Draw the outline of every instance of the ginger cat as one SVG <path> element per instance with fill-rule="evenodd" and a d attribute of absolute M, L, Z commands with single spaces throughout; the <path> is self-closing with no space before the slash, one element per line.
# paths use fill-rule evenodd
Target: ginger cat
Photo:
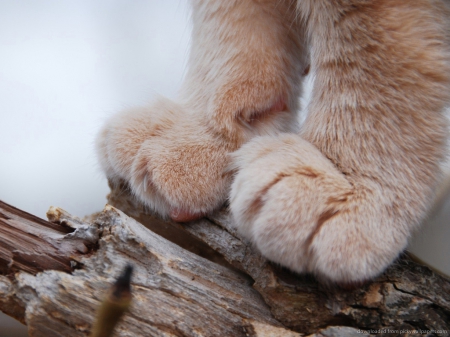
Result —
<path fill-rule="evenodd" d="M 265 257 L 297 272 L 312 272 L 321 279 L 344 284 L 364 281 L 380 274 L 406 246 L 410 235 L 424 217 L 439 176 L 439 165 L 445 155 L 447 128 L 443 110 L 450 100 L 450 18 L 447 0 L 193 0 L 193 34 L 188 73 L 177 103 L 161 97 L 151 106 L 120 113 L 107 122 L 98 139 L 98 157 L 110 181 L 127 180 L 133 193 L 156 212 L 182 222 L 200 217 L 220 207 L 229 196 L 231 212 L 240 233 L 254 244 Z M 298 99 L 302 92 L 302 81 L 310 66 L 315 77 L 307 118 L 301 128 L 297 125 Z"/>

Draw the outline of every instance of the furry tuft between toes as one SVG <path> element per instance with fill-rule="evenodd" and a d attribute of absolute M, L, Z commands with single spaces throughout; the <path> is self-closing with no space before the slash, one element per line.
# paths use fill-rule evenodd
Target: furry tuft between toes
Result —
<path fill-rule="evenodd" d="M 448 0 L 191 0 L 193 31 L 188 73 L 176 102 L 160 97 L 150 106 L 121 112 L 107 122 L 97 138 L 97 152 L 102 168 L 111 181 L 125 180 L 138 198 L 160 215 L 179 221 L 190 221 L 220 208 L 227 199 L 239 233 L 251 241 L 264 256 L 296 272 L 311 272 L 324 281 L 345 284 L 357 284 L 377 276 L 398 256 L 425 215 L 440 175 L 440 164 L 445 155 L 448 132 L 444 110 L 450 101 L 450 15 Z M 315 79 L 307 118 L 301 127 L 297 124 L 298 100 L 302 93 L 303 79 L 310 69 Z"/>

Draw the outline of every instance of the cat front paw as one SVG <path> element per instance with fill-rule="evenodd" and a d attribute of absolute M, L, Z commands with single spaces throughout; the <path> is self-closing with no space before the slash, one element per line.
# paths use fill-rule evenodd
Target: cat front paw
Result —
<path fill-rule="evenodd" d="M 365 188 L 360 190 L 354 187 L 318 149 L 297 135 L 285 134 L 278 137 L 259 137 L 249 142 L 232 155 L 233 159 L 232 167 L 237 173 L 231 188 L 230 203 L 231 212 L 238 230 L 243 236 L 250 240 L 265 257 L 296 272 L 310 272 L 324 280 L 344 285 L 363 282 L 374 277 L 383 271 L 406 245 L 407 235 L 396 229 L 381 202 L 377 198 L 376 189 Z"/>
<path fill-rule="evenodd" d="M 104 125 L 96 139 L 96 147 L 97 155 L 101 168 L 112 182 L 119 180 L 129 181 L 131 177 L 131 169 L 136 156 L 143 143 L 147 140 L 159 137 L 168 130 L 172 128 L 179 114 L 180 107 L 166 98 L 159 98 L 153 105 L 146 107 L 142 107 L 125 110 L 112 116 Z"/>
<path fill-rule="evenodd" d="M 101 166 L 111 181 L 125 180 L 134 194 L 149 207 L 163 217 L 170 217 L 176 221 L 184 222 L 198 218 L 220 206 L 225 201 L 230 182 L 229 175 L 222 174 L 227 160 L 227 146 L 221 143 L 203 127 L 201 121 L 188 114 L 182 106 L 166 99 L 161 98 L 150 107 L 131 110 L 116 115 L 105 125 L 97 140 L 97 151 Z"/>
<path fill-rule="evenodd" d="M 183 128 L 176 127 L 162 137 L 145 141 L 139 150 L 133 163 L 130 182 L 134 193 L 141 199 L 146 201 L 148 205 L 163 215 L 167 215 L 175 221 L 184 222 L 199 218 L 221 206 L 225 200 L 230 183 L 230 177 L 223 174 L 223 170 L 227 163 L 227 153 L 226 148 L 214 142 L 207 134 L 202 135 L 194 132 L 186 133 L 187 124 L 183 124 Z"/>

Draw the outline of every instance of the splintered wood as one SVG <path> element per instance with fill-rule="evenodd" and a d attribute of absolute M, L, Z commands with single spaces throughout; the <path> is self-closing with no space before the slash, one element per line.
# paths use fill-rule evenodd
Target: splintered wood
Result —
<path fill-rule="evenodd" d="M 135 265 L 132 283 L 133 301 L 129 312 L 118 326 L 114 336 L 271 336 L 276 337 L 305 336 L 363 336 L 376 329 L 392 329 L 413 331 L 418 328 L 439 331 L 450 331 L 450 281 L 404 257 L 374 282 L 353 290 L 346 290 L 323 287 L 311 277 L 296 275 L 274 265 L 263 258 L 235 233 L 226 211 L 219 212 L 213 217 L 184 225 L 163 221 L 154 217 L 122 190 L 113 190 L 109 202 L 125 210 L 144 225 L 109 205 L 89 221 L 83 221 L 57 208 L 51 208 L 48 214 L 50 222 L 39 219 L 3 203 L 0 204 L 0 309 L 28 325 L 30 336 L 88 336 L 98 307 L 107 290 L 128 263 Z M 170 242 L 159 234 L 183 246 Z"/>

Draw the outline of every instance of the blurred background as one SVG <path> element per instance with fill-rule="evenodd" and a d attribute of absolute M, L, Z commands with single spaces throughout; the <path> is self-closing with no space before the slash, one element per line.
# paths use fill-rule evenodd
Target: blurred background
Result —
<path fill-rule="evenodd" d="M 77 216 L 83 216 L 101 210 L 106 202 L 107 183 L 96 162 L 94 147 L 95 136 L 106 117 L 120 110 L 149 102 L 157 93 L 174 99 L 185 73 L 190 39 L 189 10 L 187 1 L 143 0 L 98 0 L 94 1 L 26 0 L 0 0 L 0 161 L 0 199 L 43 219 L 50 205 L 59 206 Z M 431 217 L 426 228 L 415 236 L 413 251 L 425 262 L 450 275 L 450 198 L 447 198 Z M 0 337 L 15 337 L 26 336 L 26 328 L 3 315 L 0 319 Z"/>

